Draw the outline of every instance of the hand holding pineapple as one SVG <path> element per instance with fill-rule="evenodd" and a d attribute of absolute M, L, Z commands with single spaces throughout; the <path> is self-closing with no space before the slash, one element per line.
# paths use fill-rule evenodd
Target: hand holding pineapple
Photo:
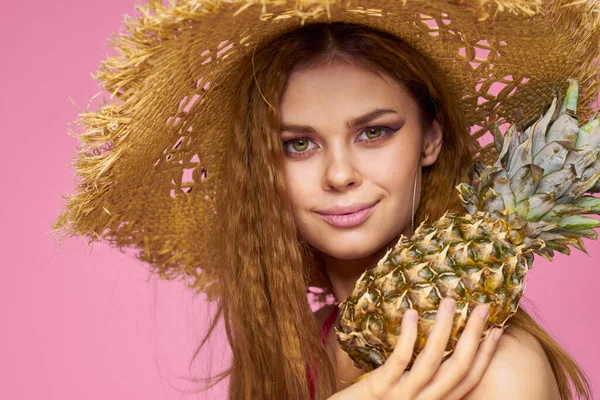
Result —
<path fill-rule="evenodd" d="M 470 170 L 471 183 L 458 185 L 459 197 L 468 213 L 460 215 L 448 213 L 429 225 L 421 224 L 410 238 L 402 236 L 394 248 L 389 250 L 373 269 L 366 271 L 358 280 L 351 295 L 339 305 L 341 309 L 340 326 L 335 328 L 340 347 L 350 355 L 356 367 L 368 372 L 381 366 L 395 353 L 394 348 L 406 340 L 401 334 L 401 323 L 408 310 L 417 310 L 419 317 L 415 349 L 404 367 L 411 368 L 420 352 L 426 351 L 443 298 L 452 297 L 458 304 L 443 360 L 447 358 L 459 347 L 461 337 L 466 334 L 465 322 L 479 303 L 490 304 L 490 318 L 478 340 L 486 339 L 494 327 L 504 329 L 509 318 L 516 313 L 524 290 L 524 279 L 532 264 L 534 252 L 551 261 L 555 250 L 569 255 L 569 245 L 585 252 L 581 237 L 597 239 L 595 228 L 600 226 L 596 219 L 582 216 L 586 214 L 600 214 L 600 198 L 582 195 L 600 192 L 600 120 L 594 119 L 580 128 L 577 115 L 578 82 L 571 79 L 561 109 L 556 109 L 556 97 L 545 113 L 519 135 L 514 124 L 505 135 L 494 132 L 494 142 L 500 157 L 492 167 L 477 163 Z"/>
<path fill-rule="evenodd" d="M 452 357 L 442 363 L 444 354 L 452 328 L 457 304 L 453 299 L 449 298 L 441 302 L 440 312 L 437 313 L 435 323 L 424 349 L 416 359 L 410 373 L 404 372 L 411 359 L 417 337 L 417 323 L 418 313 L 413 310 L 403 314 L 401 325 L 401 334 L 393 351 L 383 365 L 351 386 L 335 394 L 330 400 L 397 400 L 441 399 L 454 400 L 460 399 L 473 389 L 482 377 L 492 357 L 502 330 L 496 329 L 498 336 L 492 334 L 480 347 L 480 339 L 488 319 L 489 306 L 480 304 L 469 320 Z M 410 319 L 411 314 L 416 320 Z"/>

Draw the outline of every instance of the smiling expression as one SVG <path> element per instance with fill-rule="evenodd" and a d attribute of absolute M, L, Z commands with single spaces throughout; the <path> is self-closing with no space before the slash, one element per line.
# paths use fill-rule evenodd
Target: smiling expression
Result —
<path fill-rule="evenodd" d="M 292 72 L 280 102 L 281 116 L 281 138 L 285 154 L 284 170 L 287 194 L 299 230 L 308 244 L 334 257 L 341 259 L 363 258 L 375 252 L 410 227 L 413 186 L 417 167 L 433 164 L 440 149 L 432 155 L 423 153 L 429 140 L 441 142 L 441 131 L 436 120 L 429 135 L 424 135 L 419 119 L 418 105 L 406 89 L 388 76 L 376 74 L 359 67 L 332 63 Z M 334 207 L 377 202 L 366 220 L 351 227 L 338 227 L 327 222 L 320 213 Z"/>

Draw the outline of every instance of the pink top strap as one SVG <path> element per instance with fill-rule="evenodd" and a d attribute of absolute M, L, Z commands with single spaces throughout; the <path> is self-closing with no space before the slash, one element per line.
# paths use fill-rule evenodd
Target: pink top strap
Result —
<path fill-rule="evenodd" d="M 335 305 L 333 310 L 332 311 L 326 318 L 321 328 L 319 333 L 321 340 L 324 346 L 326 339 L 333 325 L 334 324 L 338 314 L 339 308 Z"/>
<path fill-rule="evenodd" d="M 322 344 L 325 345 L 326 339 L 331 329 L 334 324 L 338 314 L 339 310 L 338 306 L 336 304 L 332 311 L 326 318 L 323 324 L 320 329 L 319 334 Z M 307 369 L 307 377 L 310 391 L 311 395 L 311 399 L 314 399 L 314 394 L 315 390 L 314 383 L 310 369 Z"/>

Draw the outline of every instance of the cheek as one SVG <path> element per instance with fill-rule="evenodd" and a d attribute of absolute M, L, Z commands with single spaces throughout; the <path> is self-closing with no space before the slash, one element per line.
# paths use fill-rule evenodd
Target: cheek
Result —
<path fill-rule="evenodd" d="M 401 206 L 412 192 L 413 188 L 413 182 L 411 178 L 412 172 L 410 172 L 406 166 L 396 165 L 389 165 L 387 168 L 380 171 L 373 171 L 373 174 L 369 176 L 370 185 L 375 189 L 372 190 L 379 192 L 382 196 L 387 198 L 390 206 L 395 207 Z"/>
<path fill-rule="evenodd" d="M 383 153 L 378 154 L 369 160 L 364 160 L 365 167 L 363 175 L 376 185 L 385 189 L 389 192 L 405 192 L 410 188 L 412 192 L 412 186 L 415 174 L 418 168 L 419 158 L 418 152 L 412 150 L 408 145 L 394 147 Z"/>
<path fill-rule="evenodd" d="M 284 175 L 286 190 L 286 195 L 295 213 L 298 208 L 307 206 L 307 201 L 311 199 L 313 196 L 310 191 L 314 184 L 311 185 L 312 180 L 315 177 L 311 177 L 307 168 L 302 169 L 295 165 L 287 165 L 284 170 Z"/>

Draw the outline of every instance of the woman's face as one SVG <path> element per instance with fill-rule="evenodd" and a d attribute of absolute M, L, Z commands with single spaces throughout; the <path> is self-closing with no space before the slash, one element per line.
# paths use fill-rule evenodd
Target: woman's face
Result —
<path fill-rule="evenodd" d="M 440 151 L 442 135 L 439 124 L 435 121 L 427 132 L 423 132 L 418 118 L 418 106 L 405 89 L 392 79 L 375 74 L 359 67 L 336 64 L 328 64 L 308 69 L 294 71 L 290 76 L 281 100 L 281 139 L 284 144 L 286 190 L 298 228 L 308 244 L 335 258 L 348 260 L 369 257 L 402 233 L 410 232 L 411 206 L 416 169 L 434 163 Z M 353 226 L 336 226 L 325 219 L 322 214 L 332 207 L 345 207 L 359 203 L 375 204 L 365 220 Z M 418 183 L 415 210 L 418 204 L 419 187 Z"/>

